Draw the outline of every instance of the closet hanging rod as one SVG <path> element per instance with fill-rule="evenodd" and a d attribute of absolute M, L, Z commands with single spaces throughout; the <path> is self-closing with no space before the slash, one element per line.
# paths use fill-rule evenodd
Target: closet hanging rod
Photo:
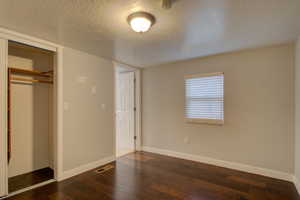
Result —
<path fill-rule="evenodd" d="M 11 73 L 23 74 L 28 75 L 38 76 L 50 78 L 53 76 L 49 75 L 49 72 L 42 72 L 34 70 L 30 70 L 15 68 L 10 68 L 12 67 L 8 68 L 11 70 Z"/>
<path fill-rule="evenodd" d="M 14 81 L 18 81 L 27 82 L 38 83 L 42 83 L 53 84 L 53 81 L 43 80 L 30 79 L 20 78 L 15 77 L 11 77 L 11 79 L 9 80 Z"/>

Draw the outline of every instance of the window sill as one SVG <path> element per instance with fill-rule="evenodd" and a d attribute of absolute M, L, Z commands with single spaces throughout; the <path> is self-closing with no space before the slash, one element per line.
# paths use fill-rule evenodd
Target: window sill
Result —
<path fill-rule="evenodd" d="M 187 118 L 184 120 L 188 123 L 194 123 L 201 124 L 216 125 L 224 125 L 224 120 L 220 120 L 208 119 L 195 119 Z"/>

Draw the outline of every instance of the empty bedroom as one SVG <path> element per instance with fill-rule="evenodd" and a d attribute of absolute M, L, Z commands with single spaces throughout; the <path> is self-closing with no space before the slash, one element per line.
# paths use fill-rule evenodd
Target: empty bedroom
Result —
<path fill-rule="evenodd" d="M 194 200 L 300 200 L 300 0 L 90 0 L 1 0 L 0 6 L 0 199 L 11 200 Z"/>

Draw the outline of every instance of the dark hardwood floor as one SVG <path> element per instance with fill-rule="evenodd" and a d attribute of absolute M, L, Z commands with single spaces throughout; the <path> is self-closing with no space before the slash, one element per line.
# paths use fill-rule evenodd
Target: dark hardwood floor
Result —
<path fill-rule="evenodd" d="M 179 200 L 183 199 L 188 200 L 298 200 L 299 197 L 293 184 L 289 182 L 241 172 L 200 163 L 168 157 L 150 153 L 141 152 L 139 153 L 129 154 L 120 158 L 113 164 L 116 167 L 99 174 L 93 170 L 61 182 L 52 184 L 9 198 L 9 200 L 113 200 Z"/>
<path fill-rule="evenodd" d="M 54 178 L 54 174 L 52 169 L 48 168 L 45 168 L 24 174 L 9 178 L 8 181 L 8 183 L 9 193 L 28 187 L 36 184 L 41 183 L 45 181 L 50 180 Z"/>

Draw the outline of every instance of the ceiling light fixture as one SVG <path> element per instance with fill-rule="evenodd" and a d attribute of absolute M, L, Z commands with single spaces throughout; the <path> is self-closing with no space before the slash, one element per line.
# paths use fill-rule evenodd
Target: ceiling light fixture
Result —
<path fill-rule="evenodd" d="M 145 12 L 137 12 L 130 14 L 127 19 L 128 22 L 131 27 L 135 32 L 142 33 L 147 32 L 155 22 L 155 18 L 152 14 Z"/>

